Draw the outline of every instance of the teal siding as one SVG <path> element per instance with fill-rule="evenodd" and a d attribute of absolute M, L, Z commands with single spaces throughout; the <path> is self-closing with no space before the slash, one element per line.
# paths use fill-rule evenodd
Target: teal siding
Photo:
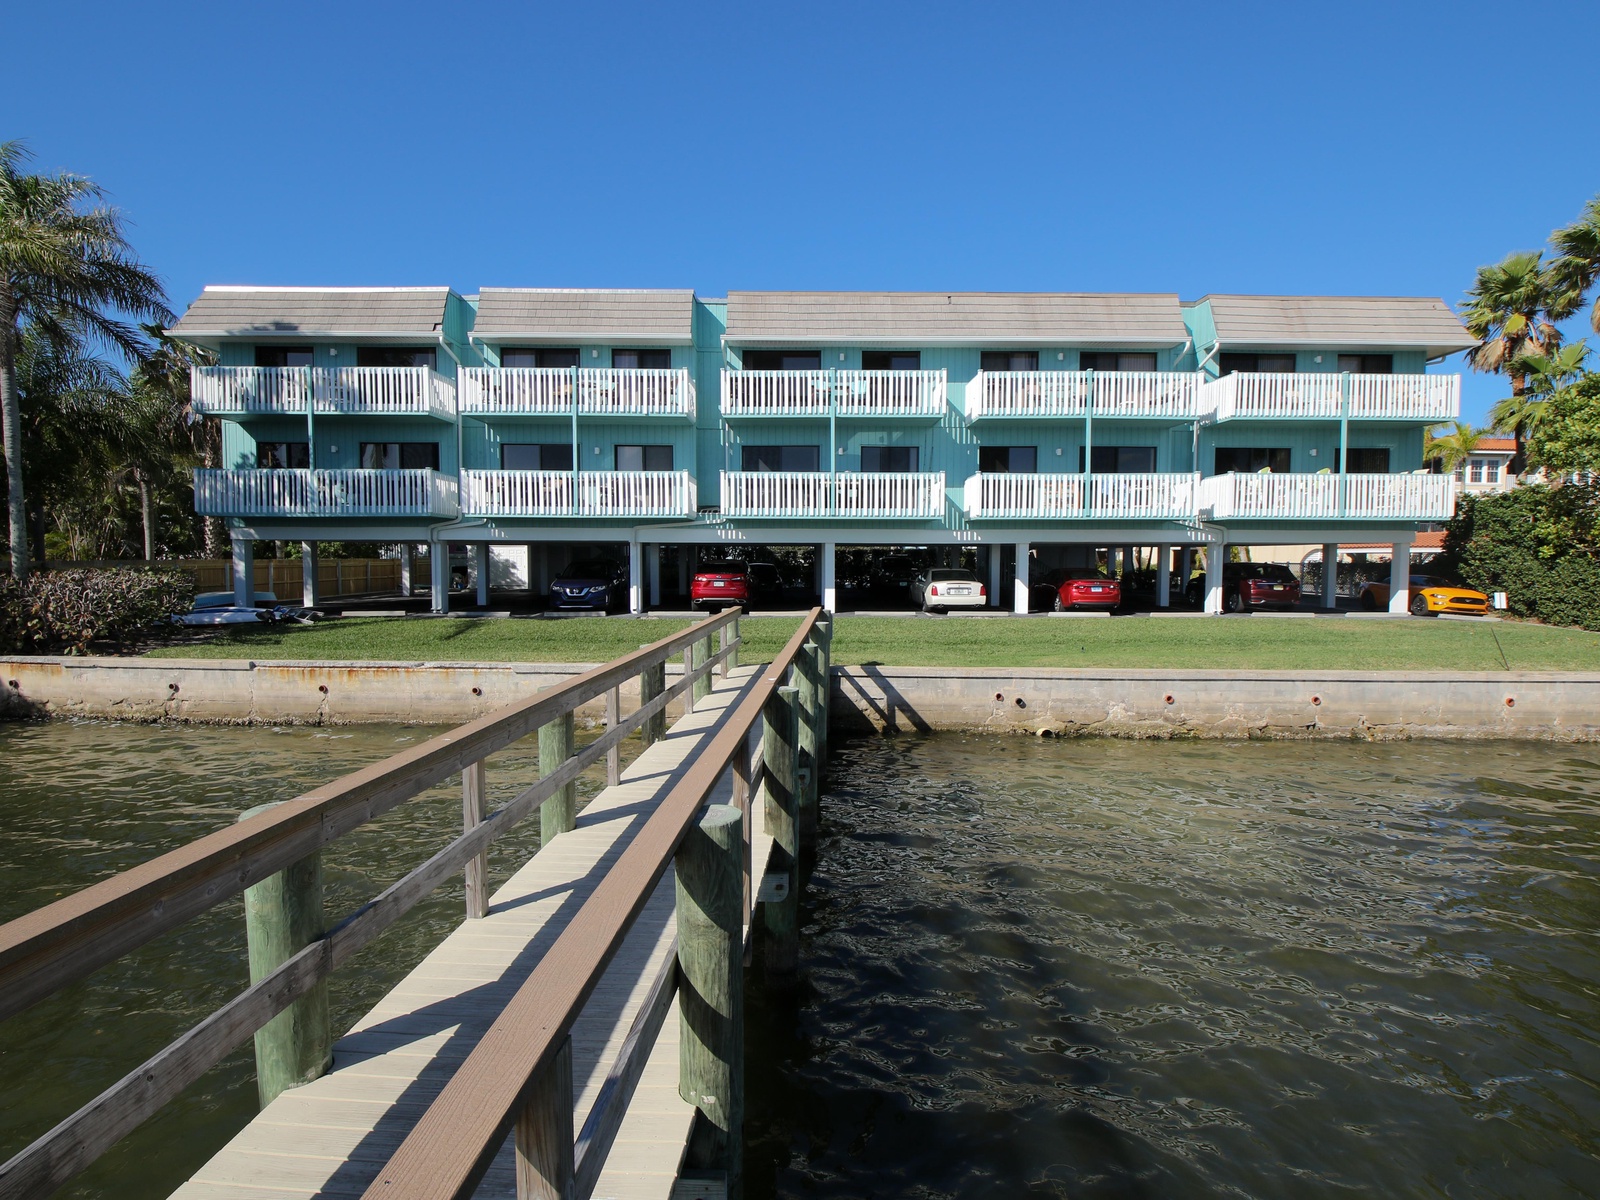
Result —
<path fill-rule="evenodd" d="M 1215 447 L 1289 448 L 1291 456 L 1290 471 L 1307 474 L 1336 467 L 1340 425 L 1337 421 L 1295 422 L 1233 421 L 1200 429 L 1200 469 L 1204 475 L 1213 475 Z M 1396 473 L 1421 469 L 1425 427 L 1391 422 L 1350 422 L 1347 441 L 1351 448 L 1387 448 L 1390 452 L 1390 471 Z"/>

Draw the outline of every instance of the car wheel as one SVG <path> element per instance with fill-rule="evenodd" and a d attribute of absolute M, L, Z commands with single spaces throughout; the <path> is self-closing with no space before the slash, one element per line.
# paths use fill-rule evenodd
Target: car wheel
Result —
<path fill-rule="evenodd" d="M 1370 590 L 1365 590 L 1361 593 L 1360 602 L 1364 611 L 1375 611 L 1377 607 L 1377 603 L 1374 596 Z"/>
<path fill-rule="evenodd" d="M 1419 594 L 1412 597 L 1410 604 L 1410 612 L 1416 616 L 1427 616 L 1432 614 L 1426 599 L 1423 595 Z"/>
<path fill-rule="evenodd" d="M 1244 611 L 1244 604 L 1242 593 L 1234 591 L 1227 597 L 1226 606 L 1228 611 L 1236 614 Z"/>
<path fill-rule="evenodd" d="M 1067 607 L 1062 600 L 1058 593 L 1053 602 L 1052 611 L 1059 613 L 1067 611 Z"/>

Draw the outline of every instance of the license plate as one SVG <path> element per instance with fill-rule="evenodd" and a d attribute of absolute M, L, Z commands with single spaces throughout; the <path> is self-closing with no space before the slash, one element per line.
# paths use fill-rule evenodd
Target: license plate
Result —
<path fill-rule="evenodd" d="M 1092 585 L 1090 589 L 1091 593 L 1099 593 L 1104 590 L 1102 586 L 1096 585 Z"/>
<path fill-rule="evenodd" d="M 962 587 L 953 587 L 949 589 L 949 594 L 954 595 L 967 595 L 971 594 L 970 588 Z"/>
<path fill-rule="evenodd" d="M 1279 592 L 1283 591 L 1283 585 L 1272 585 L 1271 590 L 1275 592 Z"/>
<path fill-rule="evenodd" d="M 718 588 L 722 588 L 726 586 L 725 581 L 713 581 L 713 587 Z"/>

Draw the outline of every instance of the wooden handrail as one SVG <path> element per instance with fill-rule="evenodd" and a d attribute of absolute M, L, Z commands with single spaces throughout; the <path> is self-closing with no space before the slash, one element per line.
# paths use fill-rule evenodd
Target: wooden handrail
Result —
<path fill-rule="evenodd" d="M 399 804 L 528 735 L 549 722 L 736 620 L 742 611 L 734 608 L 523 701 L 499 710 L 98 883 L 0 926 L 0 1021 L 20 1011 L 272 875 Z"/>
<path fill-rule="evenodd" d="M 748 690 L 677 784 L 664 796 L 647 821 L 364 1193 L 363 1200 L 468 1200 L 482 1179 L 534 1082 L 551 1067 L 591 995 L 666 868 L 685 833 L 736 754 L 746 753 L 750 730 L 823 615 L 819 607 L 811 611 L 780 654 Z"/>

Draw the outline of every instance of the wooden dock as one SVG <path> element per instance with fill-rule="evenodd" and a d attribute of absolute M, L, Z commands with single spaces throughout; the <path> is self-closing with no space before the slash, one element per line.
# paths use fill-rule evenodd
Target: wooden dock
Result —
<path fill-rule="evenodd" d="M 360 1196 L 635 836 L 662 797 L 675 785 L 759 673 L 736 667 L 659 741 L 648 748 L 580 814 L 575 828 L 532 857 L 492 898 L 487 916 L 461 924 L 334 1046 L 332 1069 L 320 1079 L 281 1094 L 174 1194 L 176 1200 L 287 1200 L 292 1197 Z M 571 1033 L 575 1127 L 581 1128 L 672 950 L 676 935 L 673 875 L 670 868 L 656 887 Z M 678 1097 L 678 1009 L 667 1004 L 662 1024 L 593 1195 L 600 1199 L 665 1198 L 672 1194 L 695 1108 Z M 516 1197 L 514 1141 L 508 1135 L 476 1193 L 484 1197 Z M 772 845 L 758 804 L 751 819 L 753 880 L 759 882 Z M 727 778 L 709 799 L 723 804 L 733 800 Z"/>

